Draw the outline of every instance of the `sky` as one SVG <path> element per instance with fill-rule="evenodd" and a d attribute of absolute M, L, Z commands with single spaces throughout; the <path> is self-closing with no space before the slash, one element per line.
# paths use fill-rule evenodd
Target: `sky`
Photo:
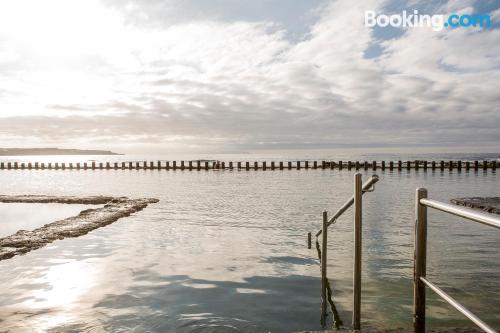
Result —
<path fill-rule="evenodd" d="M 0 147 L 54 147 L 106 149 L 129 153 L 188 151 L 193 152 L 223 151 L 240 152 L 252 149 L 278 149 L 356 147 L 478 147 L 495 151 L 500 150 L 500 1 L 449 1 L 251 0 L 1 0 L 0 5 Z M 388 14 L 415 10 L 425 14 L 483 13 L 491 15 L 493 27 L 445 29 L 436 32 L 431 28 L 366 27 L 363 20 L 366 9 Z"/>

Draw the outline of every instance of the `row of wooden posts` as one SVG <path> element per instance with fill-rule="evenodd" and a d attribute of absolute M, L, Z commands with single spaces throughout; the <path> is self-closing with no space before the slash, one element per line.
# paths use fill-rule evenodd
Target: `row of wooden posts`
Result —
<path fill-rule="evenodd" d="M 0 170 L 20 169 L 51 170 L 63 170 L 67 169 L 74 170 L 136 170 L 140 169 L 145 170 L 221 170 L 227 169 L 231 170 L 235 169 L 242 170 L 270 170 L 303 169 L 336 169 L 375 170 L 379 169 L 384 170 L 422 169 L 459 170 L 463 169 L 468 170 L 485 170 L 489 169 L 496 170 L 497 162 L 495 161 L 403 161 L 398 161 L 365 162 L 355 161 L 340 161 L 336 162 L 332 161 L 297 161 L 277 162 L 273 161 L 269 162 L 241 162 L 205 161 L 172 161 L 116 162 L 112 163 L 108 162 L 102 163 L 91 162 L 79 163 L 38 163 L 0 162 Z"/>

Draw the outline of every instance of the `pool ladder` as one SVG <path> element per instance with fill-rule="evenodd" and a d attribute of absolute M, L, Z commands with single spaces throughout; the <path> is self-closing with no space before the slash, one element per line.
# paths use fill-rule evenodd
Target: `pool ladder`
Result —
<path fill-rule="evenodd" d="M 327 279 L 327 243 L 328 227 L 336 222 L 339 217 L 354 204 L 354 249 L 353 278 L 353 303 L 352 326 L 354 330 L 360 330 L 361 306 L 361 273 L 362 269 L 361 265 L 362 243 L 362 194 L 369 192 L 373 192 L 379 179 L 377 175 L 373 175 L 362 185 L 362 174 L 357 172 L 354 176 L 354 193 L 329 220 L 327 211 L 323 211 L 322 218 L 323 216 L 322 228 L 316 234 L 316 241 L 321 268 L 321 316 L 320 321 L 322 326 L 326 327 L 327 305 L 327 289 L 330 287 Z M 308 248 L 311 249 L 311 233 L 308 233 Z M 333 305 L 333 302 L 330 302 L 334 316 L 336 315 L 336 310 Z M 321 249 L 320 249 L 318 236 L 322 236 Z"/>

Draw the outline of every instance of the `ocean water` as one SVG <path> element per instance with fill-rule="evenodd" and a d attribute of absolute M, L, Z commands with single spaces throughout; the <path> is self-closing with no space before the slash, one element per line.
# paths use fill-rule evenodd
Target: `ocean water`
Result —
<path fill-rule="evenodd" d="M 315 249 L 307 250 L 307 232 L 320 229 L 322 210 L 333 214 L 352 193 L 354 171 L 341 170 L 223 171 L 94 170 L 80 171 L 3 170 L 0 182 L 2 194 L 103 195 L 160 198 L 160 203 L 149 205 L 145 210 L 81 237 L 57 241 L 41 249 L 0 262 L 0 331 L 63 331 L 246 332 L 287 332 L 304 329 L 320 329 L 320 271 Z M 427 187 L 430 198 L 448 202 L 451 198 L 466 196 L 499 196 L 500 182 L 497 172 L 406 170 L 394 172 L 377 170 L 380 180 L 374 193 L 364 194 L 362 324 L 363 328 L 411 327 L 414 194 L 417 187 Z M 428 277 L 496 329 L 500 328 L 500 289 L 497 282 L 500 277 L 500 234 L 497 230 L 429 209 Z M 329 231 L 329 276 L 333 289 L 336 306 L 344 323 L 349 326 L 352 307 L 352 214 L 349 210 Z M 427 310 L 429 327 L 468 326 L 472 324 L 429 290 Z M 408 155 L 372 154 L 351 156 L 335 154 L 324 159 L 348 160 L 433 159 L 428 155 Z M 441 154 L 434 159 L 497 159 L 500 154 Z M 250 155 L 232 156 L 211 155 L 206 159 L 234 160 L 272 160 L 267 156 Z M 127 160 L 182 159 L 162 156 L 145 157 L 117 156 L 112 158 Z M 20 161 L 54 161 L 53 157 L 15 157 Z M 275 159 L 319 158 L 314 156 L 282 154 Z M 86 161 L 91 157 L 58 157 L 60 161 Z M 365 179 L 374 172 L 362 170 Z M 113 161 L 107 157 L 94 157 L 103 161 Z"/>

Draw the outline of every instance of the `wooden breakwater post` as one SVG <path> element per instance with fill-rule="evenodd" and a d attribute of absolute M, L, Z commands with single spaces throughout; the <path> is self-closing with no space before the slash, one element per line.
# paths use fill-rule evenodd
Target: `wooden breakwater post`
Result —
<path fill-rule="evenodd" d="M 86 170 L 90 168 L 93 170 L 123 170 L 127 169 L 144 170 L 189 170 L 189 171 L 205 169 L 224 170 L 234 170 L 236 166 L 238 170 L 268 170 L 303 169 L 324 170 L 328 169 L 333 170 L 337 168 L 340 170 L 346 168 L 350 171 L 353 167 L 357 170 L 375 170 L 379 169 L 386 170 L 387 166 L 392 171 L 397 167 L 398 171 L 414 169 L 417 171 L 421 169 L 425 171 L 430 167 L 433 171 L 439 168 L 442 172 L 446 169 L 460 171 L 464 168 L 468 171 L 473 168 L 477 172 L 480 168 L 486 172 L 489 169 L 495 171 L 497 167 L 497 161 L 493 160 L 473 161 L 451 160 L 430 161 L 424 160 L 388 161 L 368 161 L 341 161 L 336 162 L 331 160 L 311 161 L 302 161 L 298 160 L 294 162 L 290 161 L 285 162 L 281 161 L 258 161 L 248 162 L 218 161 L 204 162 L 204 164 L 199 160 L 193 161 L 172 161 L 172 165 L 168 160 L 164 164 L 160 161 L 110 162 L 99 162 L 93 161 L 89 163 L 83 162 L 83 169 L 80 162 L 74 163 L 56 162 L 47 164 L 47 169 L 66 170 Z M 45 169 L 45 164 L 37 162 L 0 162 L 0 170 L 8 169 L 23 170 L 36 170 Z"/>

